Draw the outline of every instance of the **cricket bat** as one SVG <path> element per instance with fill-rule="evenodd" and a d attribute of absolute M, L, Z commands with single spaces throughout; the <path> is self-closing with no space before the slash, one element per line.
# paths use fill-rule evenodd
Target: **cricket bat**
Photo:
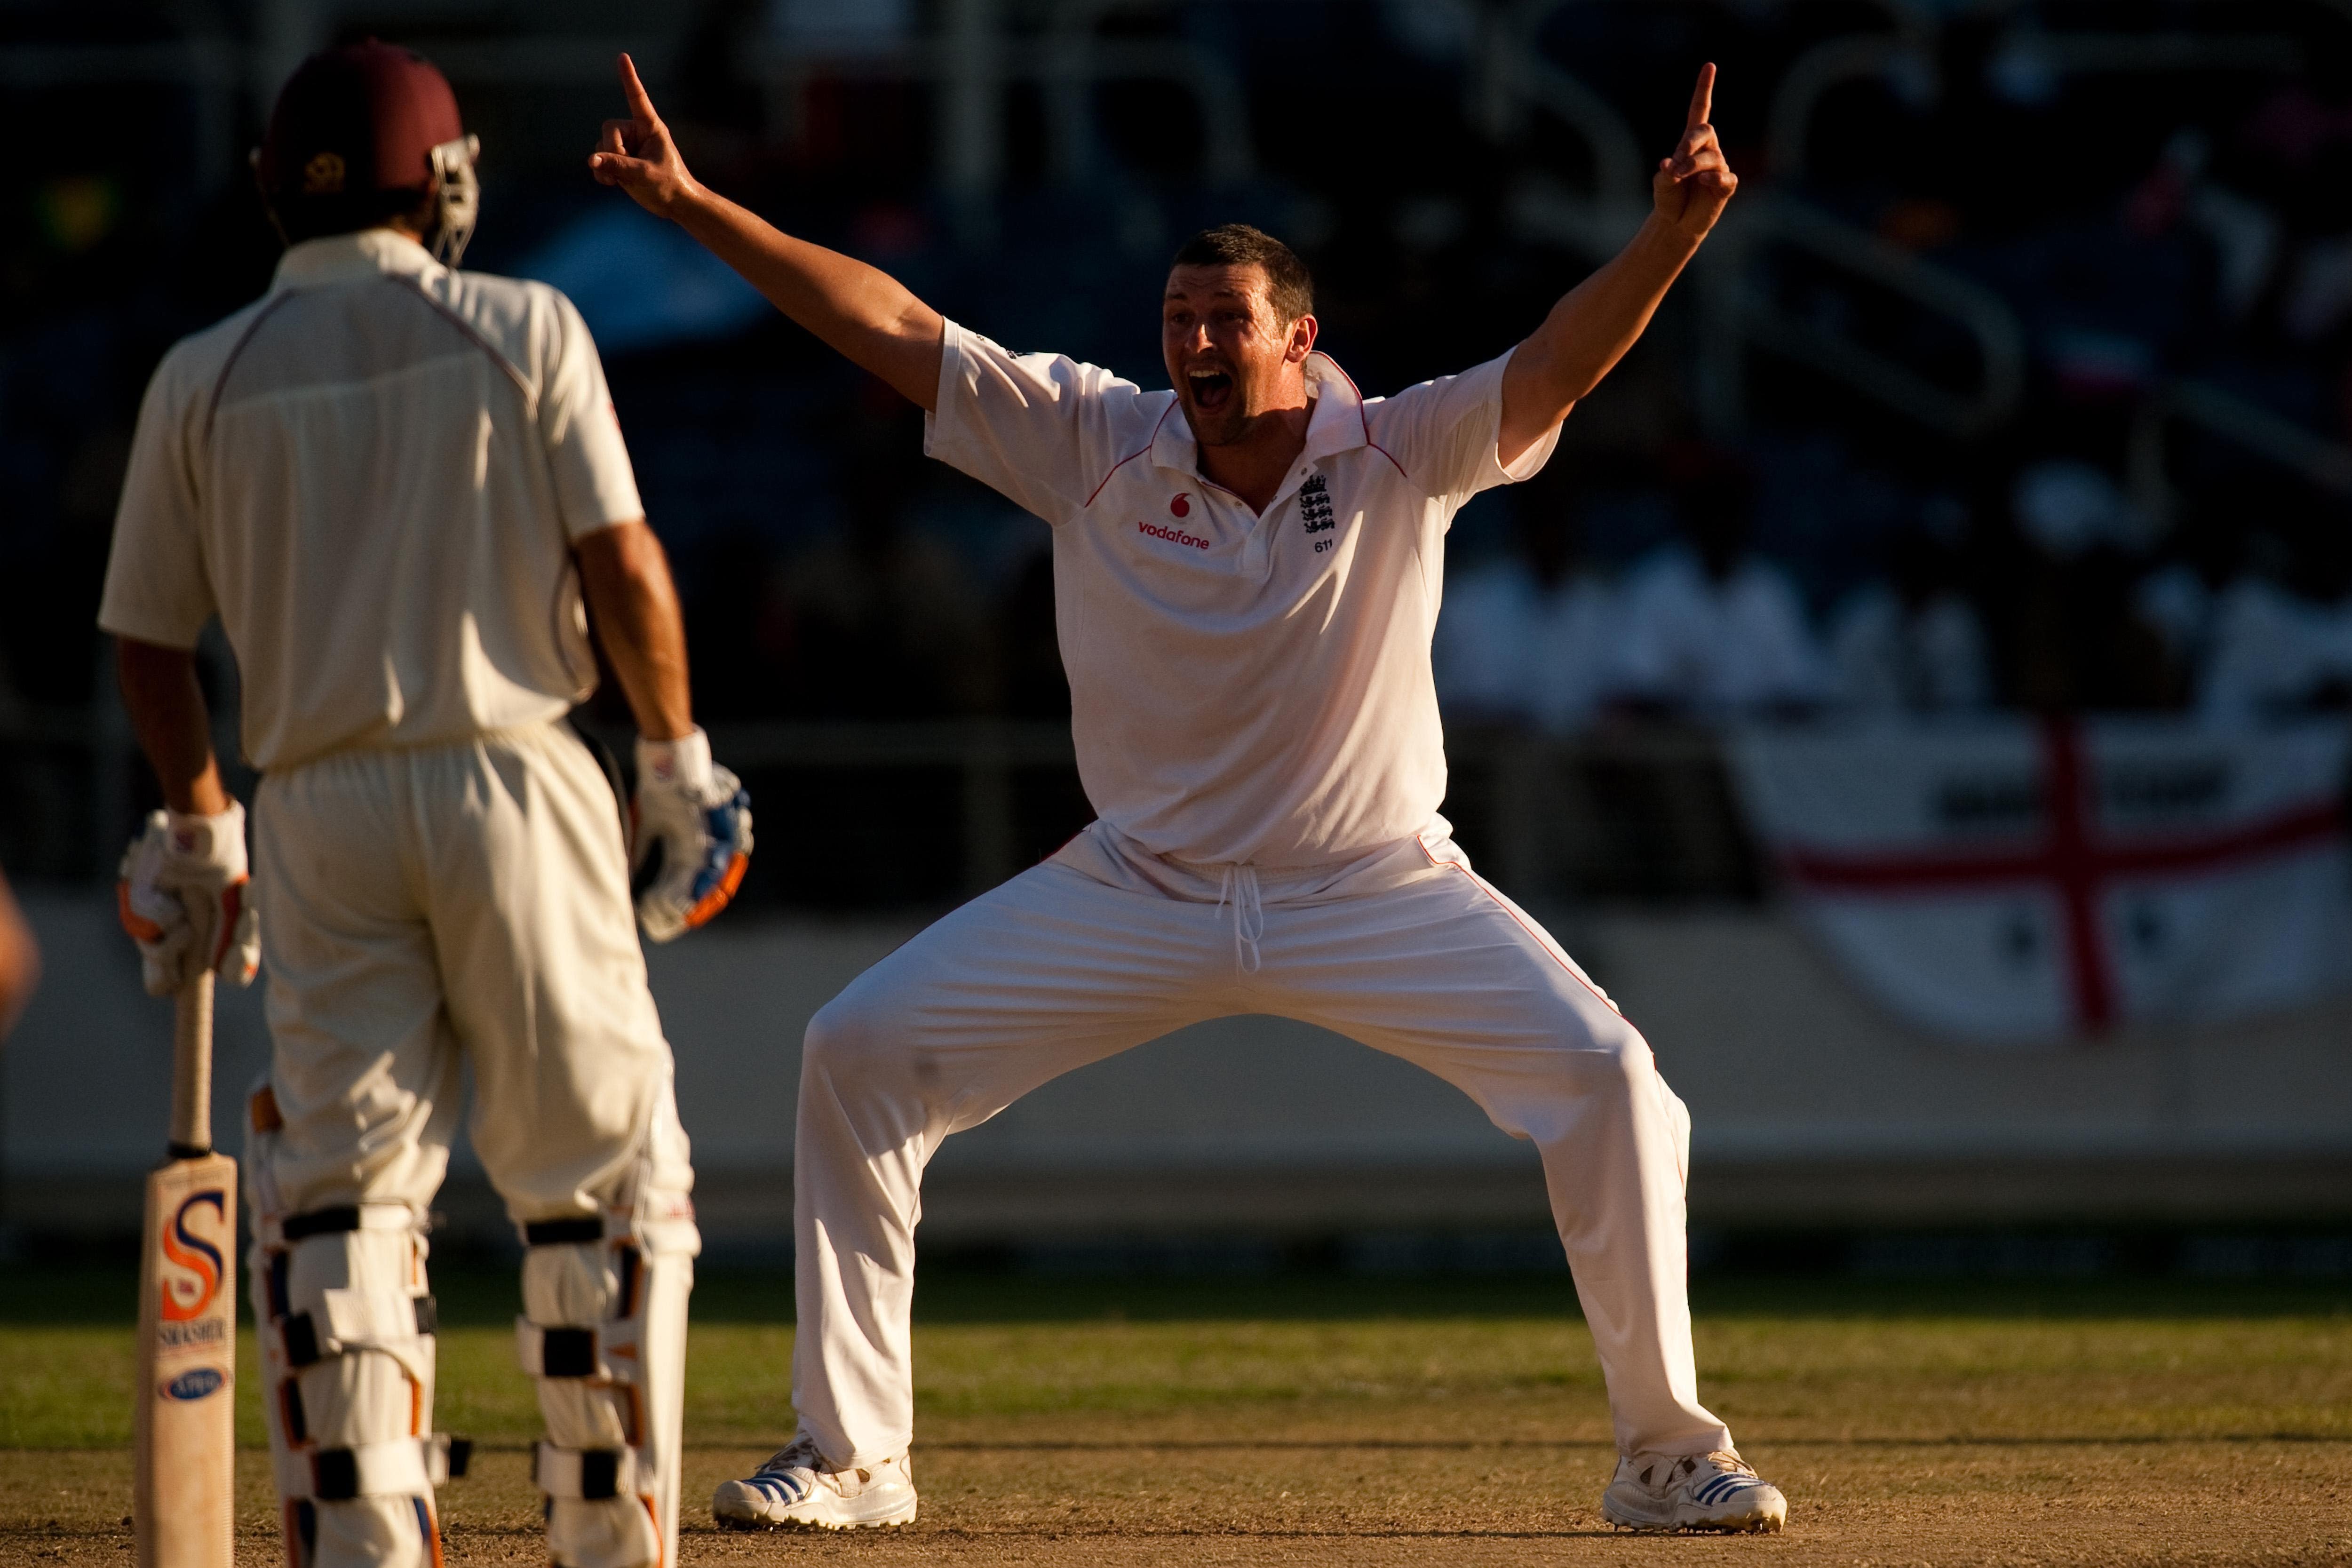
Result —
<path fill-rule="evenodd" d="M 169 1159 L 147 1179 L 141 1276 L 134 1512 L 139 1568 L 233 1568 L 236 1162 L 211 1149 L 210 1095 L 214 973 L 205 970 L 175 998 L 173 1089 Z"/>

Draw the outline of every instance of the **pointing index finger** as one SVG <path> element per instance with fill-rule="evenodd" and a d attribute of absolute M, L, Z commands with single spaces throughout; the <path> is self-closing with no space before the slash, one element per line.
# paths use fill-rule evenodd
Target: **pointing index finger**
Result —
<path fill-rule="evenodd" d="M 619 77 L 634 119 L 639 125 L 651 126 L 658 123 L 658 118 L 649 97 L 639 78 L 631 57 L 625 52 L 618 56 L 617 67 Z"/>
<path fill-rule="evenodd" d="M 1700 68 L 1686 121 L 1686 131 L 1696 131 L 1708 123 L 1710 119 L 1712 93 L 1717 68 L 1713 62 L 1706 62 Z"/>

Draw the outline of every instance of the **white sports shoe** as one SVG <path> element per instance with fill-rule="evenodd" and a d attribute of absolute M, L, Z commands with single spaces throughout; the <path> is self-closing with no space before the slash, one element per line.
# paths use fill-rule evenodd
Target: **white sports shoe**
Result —
<path fill-rule="evenodd" d="M 812 1438 L 803 1433 L 746 1479 L 721 1482 L 713 1497 L 713 1514 L 721 1528 L 746 1530 L 802 1526 L 835 1530 L 908 1524 L 917 1517 L 917 1498 L 907 1454 L 867 1467 L 838 1471 L 820 1453 Z"/>
<path fill-rule="evenodd" d="M 1761 1479 L 1733 1449 L 1692 1456 L 1649 1454 L 1622 1457 L 1601 1503 L 1603 1518 L 1612 1525 L 1643 1531 L 1713 1531 L 1738 1532 L 1779 1532 L 1784 1525 L 1788 1505 L 1781 1491 Z"/>

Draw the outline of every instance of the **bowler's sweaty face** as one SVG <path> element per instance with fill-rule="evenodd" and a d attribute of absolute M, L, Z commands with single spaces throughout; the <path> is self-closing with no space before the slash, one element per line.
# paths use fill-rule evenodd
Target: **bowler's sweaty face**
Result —
<path fill-rule="evenodd" d="M 1171 268 L 1162 303 L 1163 359 L 1197 444 L 1208 447 L 1243 441 L 1257 419 L 1269 413 L 1303 407 L 1306 402 L 1303 364 L 1315 339 L 1317 323 L 1311 315 L 1291 322 L 1278 320 L 1268 300 L 1269 281 L 1264 267 L 1252 265 L 1181 266 Z"/>

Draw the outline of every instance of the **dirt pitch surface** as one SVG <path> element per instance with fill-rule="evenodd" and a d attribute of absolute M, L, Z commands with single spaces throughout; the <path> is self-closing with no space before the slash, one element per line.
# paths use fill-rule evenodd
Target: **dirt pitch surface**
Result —
<path fill-rule="evenodd" d="M 1822 1563 L 2349 1563 L 2352 1546 L 2352 1292 L 2136 1287 L 1805 1286 L 1702 1289 L 1698 1334 L 1707 1396 L 1792 1501 L 1789 1531 L 1770 1538 L 1634 1537 L 1608 1531 L 1596 1511 L 1613 1454 L 1589 1340 L 1551 1281 L 1394 1287 L 1383 1282 L 978 1283 L 933 1292 L 917 1347 L 925 1388 L 915 1465 L 923 1518 L 904 1531 L 842 1536 L 713 1531 L 702 1505 L 719 1479 L 749 1472 L 786 1433 L 790 1327 L 764 1321 L 773 1288 L 717 1278 L 698 1295 L 683 1564 L 1316 1564 L 1757 1562 Z M 70 1289 L 5 1312 L 11 1352 L 0 1378 L 0 1561 L 129 1568 L 129 1455 L 110 1421 L 127 1421 L 127 1325 L 89 1323 Z M 455 1280 L 442 1293 L 459 1323 L 445 1332 L 443 1425 L 484 1437 L 474 1474 L 441 1493 L 449 1564 L 544 1563 L 525 1447 L 535 1425 L 495 1286 Z M 265 1455 L 241 1455 L 241 1563 L 278 1561 Z M 241 1391 L 247 1439 L 256 1439 L 249 1363 Z"/>
<path fill-rule="evenodd" d="M 1639 1537 L 1608 1531 L 1594 1508 L 1611 1455 L 1594 1445 L 1433 1447 L 1386 1439 L 1355 1443 L 1234 1437 L 1065 1447 L 1050 1441 L 932 1444 L 917 1450 L 923 1517 L 906 1530 L 845 1535 L 721 1532 L 692 1521 L 681 1544 L 681 1563 L 1053 1565 L 1525 1563 L 1785 1563 L 1853 1564 L 2342 1563 L 2352 1561 L 2352 1489 L 2343 1479 L 2351 1445 L 2300 1443 L 1750 1445 L 1759 1463 L 1793 1498 L 1789 1531 L 1775 1537 Z M 131 1534 L 114 1510 L 129 1492 L 129 1456 L 112 1451 L 12 1456 L 0 1560 L 82 1565 L 130 1563 Z M 443 1492 L 449 1564 L 540 1564 L 546 1562 L 523 1452 L 483 1455 L 479 1473 Z M 278 1552 L 264 1455 L 242 1456 L 240 1563 L 268 1563 Z M 761 1450 L 696 1448 L 685 1467 L 690 1500 L 760 1462 Z"/>

